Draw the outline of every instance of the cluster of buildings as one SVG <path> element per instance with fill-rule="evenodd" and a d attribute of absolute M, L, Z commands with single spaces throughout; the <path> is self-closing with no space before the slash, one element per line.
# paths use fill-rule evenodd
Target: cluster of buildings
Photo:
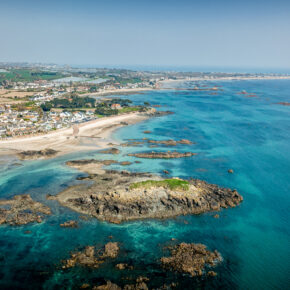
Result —
<path fill-rule="evenodd" d="M 10 105 L 6 105 L 4 106 L 0 106 L 0 137 L 1 139 L 18 136 L 38 134 L 45 133 L 49 131 L 63 128 L 70 127 L 74 124 L 76 124 L 89 121 L 96 118 L 93 111 L 79 112 L 52 112 L 46 112 L 31 110 L 28 109 L 23 111 L 19 111 L 12 109 Z"/>

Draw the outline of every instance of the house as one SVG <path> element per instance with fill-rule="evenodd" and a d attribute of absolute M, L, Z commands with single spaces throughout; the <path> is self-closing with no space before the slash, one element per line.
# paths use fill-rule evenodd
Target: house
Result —
<path fill-rule="evenodd" d="M 112 104 L 111 107 L 111 109 L 117 109 L 118 110 L 122 108 L 120 104 Z"/>

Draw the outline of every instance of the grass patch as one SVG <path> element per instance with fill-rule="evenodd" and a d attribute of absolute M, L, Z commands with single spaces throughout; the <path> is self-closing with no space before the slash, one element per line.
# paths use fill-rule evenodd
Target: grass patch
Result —
<path fill-rule="evenodd" d="M 140 107 L 123 107 L 122 109 L 118 110 L 119 115 L 121 113 L 126 113 L 138 111 L 140 110 Z"/>
<path fill-rule="evenodd" d="M 141 182 L 133 183 L 130 185 L 130 189 L 144 188 L 159 187 L 167 188 L 171 190 L 180 190 L 187 191 L 189 188 L 189 182 L 184 180 L 174 179 L 166 179 L 161 181 L 149 180 L 143 181 Z"/>

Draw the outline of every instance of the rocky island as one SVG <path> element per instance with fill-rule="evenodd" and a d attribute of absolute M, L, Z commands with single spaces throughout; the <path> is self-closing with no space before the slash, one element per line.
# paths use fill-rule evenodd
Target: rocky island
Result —
<path fill-rule="evenodd" d="M 48 148 L 41 150 L 32 150 L 24 151 L 17 153 L 17 156 L 22 160 L 29 160 L 42 159 L 55 157 L 57 155 L 58 151 Z"/>
<path fill-rule="evenodd" d="M 151 151 L 153 152 L 134 153 L 129 153 L 128 156 L 132 156 L 140 158 L 157 159 L 173 159 L 177 158 L 190 157 L 196 155 L 197 155 L 197 153 L 189 152 L 184 152 L 186 153 L 173 151 L 161 152 L 157 152 Z"/>
<path fill-rule="evenodd" d="M 18 195 L 14 196 L 11 200 L 0 200 L 0 224 L 17 225 L 24 225 L 29 223 L 36 222 L 41 223 L 42 221 L 43 215 L 50 215 L 52 210 L 48 207 L 39 202 L 33 200 L 30 195 L 26 194 L 22 195 Z"/>
<path fill-rule="evenodd" d="M 91 174 L 86 178 L 91 181 L 90 184 L 83 184 L 72 186 L 56 195 L 48 198 L 57 200 L 60 204 L 78 212 L 92 216 L 100 220 L 114 223 L 118 223 L 131 220 L 151 218 L 171 218 L 179 215 L 196 214 L 212 211 L 218 211 L 222 208 L 233 207 L 238 206 L 243 199 L 241 195 L 235 190 L 220 187 L 197 179 L 185 180 L 176 178 L 168 179 L 164 179 L 159 176 L 146 173 L 132 173 L 125 171 L 104 170 L 98 174 Z"/>
<path fill-rule="evenodd" d="M 190 244 L 184 243 L 180 243 L 170 249 L 171 256 L 167 257 L 162 257 L 160 261 L 161 261 L 162 266 L 166 269 L 172 270 L 177 272 L 189 274 L 194 277 L 195 276 L 202 276 L 205 271 L 205 267 L 214 266 L 222 260 L 220 253 L 216 250 L 212 252 L 206 249 L 206 246 L 202 244 L 196 244 L 192 243 Z M 208 271 L 208 275 L 213 276 L 217 274 L 212 271 Z"/>
<path fill-rule="evenodd" d="M 82 251 L 74 253 L 72 253 L 70 258 L 66 260 L 62 261 L 63 263 L 62 269 L 70 268 L 74 267 L 78 265 L 86 267 L 98 268 L 100 264 L 102 264 L 106 259 L 111 258 L 115 258 L 118 256 L 119 250 L 119 246 L 117 242 L 110 242 L 105 245 L 103 249 L 98 250 L 93 246 L 88 246 Z"/>

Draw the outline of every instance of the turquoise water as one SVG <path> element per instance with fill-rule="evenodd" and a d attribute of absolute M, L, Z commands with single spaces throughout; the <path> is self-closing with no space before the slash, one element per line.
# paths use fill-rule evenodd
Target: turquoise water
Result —
<path fill-rule="evenodd" d="M 114 135 L 115 139 L 123 140 L 131 138 L 176 139 L 187 138 L 197 143 L 189 146 L 180 145 L 177 149 L 181 151 L 192 151 L 199 154 L 190 158 L 166 161 L 140 159 L 140 164 L 135 163 L 125 168 L 134 171 L 148 171 L 162 174 L 163 169 L 169 170 L 171 176 L 199 178 L 223 186 L 235 188 L 243 195 L 244 201 L 239 207 L 220 211 L 220 219 L 213 218 L 213 213 L 196 216 L 187 216 L 163 221 L 157 220 L 139 221 L 116 225 L 109 224 L 92 219 L 79 221 L 80 225 L 79 229 L 60 228 L 59 223 L 71 219 L 76 219 L 78 214 L 60 206 L 54 201 L 45 201 L 45 194 L 55 194 L 72 184 L 77 183 L 76 177 L 86 175 L 63 165 L 66 160 L 81 158 L 104 158 L 135 161 L 135 158 L 126 156 L 129 152 L 160 150 L 163 148 L 132 147 L 122 148 L 121 156 L 103 156 L 95 152 L 77 153 L 50 160 L 20 162 L 7 157 L 0 165 L 0 198 L 9 198 L 16 194 L 29 193 L 33 198 L 51 206 L 53 214 L 42 223 L 18 227 L 0 226 L 0 288 L 5 289 L 77 289 L 84 283 L 99 284 L 108 279 L 122 286 L 127 280 L 121 279 L 127 277 L 136 278 L 139 274 L 150 276 L 150 289 L 174 281 L 179 281 L 179 289 L 287 289 L 290 285 L 290 226 L 289 201 L 290 179 L 290 107 L 278 105 L 277 102 L 290 102 L 290 80 L 236 81 L 204 83 L 204 85 L 219 85 L 221 90 L 215 96 L 209 91 L 179 91 L 171 90 L 151 92 L 128 96 L 137 103 L 148 102 L 162 105 L 161 110 L 172 110 L 176 114 L 148 120 L 142 123 L 120 129 Z M 172 237 L 180 241 L 205 243 L 211 250 L 217 249 L 225 259 L 215 270 L 219 276 L 212 278 L 192 278 L 164 271 L 159 267 L 158 260 L 164 254 L 163 246 L 169 244 Z M 109 261 L 96 270 L 77 268 L 62 271 L 60 260 L 67 258 L 70 252 L 87 245 L 101 246 L 110 240 L 109 235 L 121 243 L 122 252 L 116 261 Z M 120 271 L 113 268 L 117 262 L 127 262 L 134 265 L 135 271 Z M 237 94 L 243 90 L 256 94 L 256 98 Z M 179 85 L 193 87 L 192 82 Z M 151 130 L 152 134 L 143 134 L 143 130 Z M 226 173 L 229 168 L 234 169 L 234 174 Z M 110 168 L 119 169 L 124 167 L 114 165 Z M 25 234 L 28 229 L 32 234 Z"/>

